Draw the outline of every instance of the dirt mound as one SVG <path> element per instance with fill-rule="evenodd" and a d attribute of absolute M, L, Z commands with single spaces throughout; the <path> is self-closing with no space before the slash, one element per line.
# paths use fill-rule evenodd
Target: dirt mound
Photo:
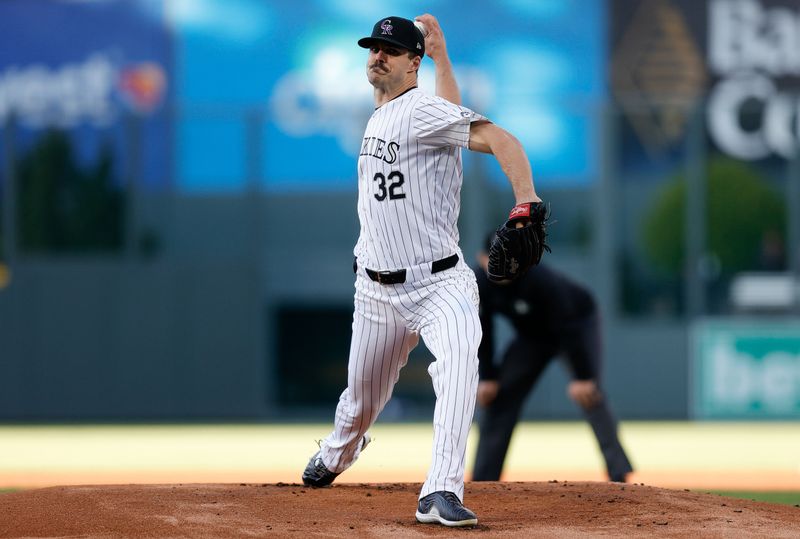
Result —
<path fill-rule="evenodd" d="M 296 484 L 206 484 L 55 487 L 0 495 L 0 538 L 23 537 L 202 537 L 213 538 L 274 536 L 377 537 L 414 537 L 477 533 L 481 538 L 518 536 L 527 538 L 650 537 L 758 537 L 787 538 L 800 536 L 800 508 L 634 484 L 597 483 L 552 481 L 545 483 L 467 483 L 465 503 L 479 515 L 479 525 L 474 530 L 451 530 L 435 525 L 418 524 L 414 518 L 419 484 L 343 484 L 325 489 L 312 489 Z"/>

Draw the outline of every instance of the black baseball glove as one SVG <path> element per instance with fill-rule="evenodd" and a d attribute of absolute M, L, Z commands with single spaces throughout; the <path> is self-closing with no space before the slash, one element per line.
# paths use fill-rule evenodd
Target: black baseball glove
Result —
<path fill-rule="evenodd" d="M 547 234 L 546 230 L 549 211 L 542 202 L 520 204 L 514 207 L 509 214 L 509 220 L 495 231 L 489 250 L 488 277 L 495 282 L 514 280 L 525 274 L 530 267 L 539 263 L 545 250 L 550 251 L 549 246 L 545 243 Z M 522 222 L 522 227 L 516 227 Z"/>

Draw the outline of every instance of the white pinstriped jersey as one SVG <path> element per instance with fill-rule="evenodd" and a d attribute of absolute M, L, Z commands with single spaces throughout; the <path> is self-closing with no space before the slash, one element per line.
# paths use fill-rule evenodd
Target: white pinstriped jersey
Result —
<path fill-rule="evenodd" d="M 458 246 L 459 237 L 457 228 L 462 180 L 461 148 L 468 146 L 470 122 L 486 119 L 470 110 L 413 89 L 378 108 L 368 122 L 359 159 L 359 216 L 362 230 L 354 251 L 360 268 L 376 270 L 408 270 L 403 283 L 383 284 L 359 270 L 355 284 L 353 328 L 348 365 L 348 385 L 339 398 L 333 430 L 320 445 L 319 457 L 328 470 L 338 474 L 351 467 L 364 447 L 363 438 L 389 399 L 409 354 L 421 337 L 436 359 L 428 368 L 436 396 L 431 466 L 420 492 L 420 498 L 437 491 L 450 491 L 463 500 L 465 455 L 478 385 L 478 350 L 482 334 L 478 312 L 478 292 L 474 273 L 469 269 Z M 433 273 L 431 263 L 454 254 L 462 255 L 454 267 Z"/>
<path fill-rule="evenodd" d="M 468 147 L 470 123 L 487 119 L 466 108 L 414 88 L 377 108 L 367 124 L 358 161 L 360 236 L 353 252 L 362 266 L 377 270 L 392 270 L 414 266 L 447 257 L 458 252 L 459 235 L 457 228 L 462 180 L 461 148 Z"/>

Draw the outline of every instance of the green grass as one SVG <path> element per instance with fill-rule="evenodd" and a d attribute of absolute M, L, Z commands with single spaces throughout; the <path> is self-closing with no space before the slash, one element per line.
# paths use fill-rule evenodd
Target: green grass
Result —
<path fill-rule="evenodd" d="M 736 498 L 775 503 L 791 505 L 800 505 L 800 491 L 787 491 L 765 492 L 731 491 L 722 491 L 714 490 L 705 492 Z"/>

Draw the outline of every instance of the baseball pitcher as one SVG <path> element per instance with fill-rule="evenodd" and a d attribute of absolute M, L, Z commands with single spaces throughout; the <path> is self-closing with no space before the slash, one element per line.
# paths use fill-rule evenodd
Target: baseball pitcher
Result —
<path fill-rule="evenodd" d="M 491 277 L 496 280 L 514 279 L 539 260 L 545 247 L 545 213 L 533 185 L 530 164 L 518 140 L 480 114 L 440 97 L 428 95 L 417 88 L 417 73 L 426 50 L 435 63 L 450 70 L 443 34 L 435 18 L 426 14 L 419 18 L 427 32 L 427 38 L 413 20 L 392 16 L 377 20 L 370 35 L 357 43 L 368 50 L 365 75 L 374 89 L 375 110 L 366 127 L 358 159 L 358 207 L 360 234 L 354 250 L 355 296 L 347 387 L 340 396 L 332 432 L 321 442 L 320 449 L 310 460 L 301 478 L 307 486 L 326 486 L 354 463 L 370 440 L 367 432 L 389 399 L 400 372 L 421 337 L 436 359 L 428 368 L 436 396 L 431 466 L 418 498 L 417 521 L 452 526 L 477 525 L 477 516 L 463 505 L 465 455 L 467 439 L 473 417 L 478 379 L 478 349 L 481 339 L 476 280 L 459 247 L 458 220 L 462 179 L 461 148 L 493 154 L 511 182 L 517 205 L 494 236 L 491 257 Z M 453 77 L 443 80 L 446 95 L 460 101 Z"/>

